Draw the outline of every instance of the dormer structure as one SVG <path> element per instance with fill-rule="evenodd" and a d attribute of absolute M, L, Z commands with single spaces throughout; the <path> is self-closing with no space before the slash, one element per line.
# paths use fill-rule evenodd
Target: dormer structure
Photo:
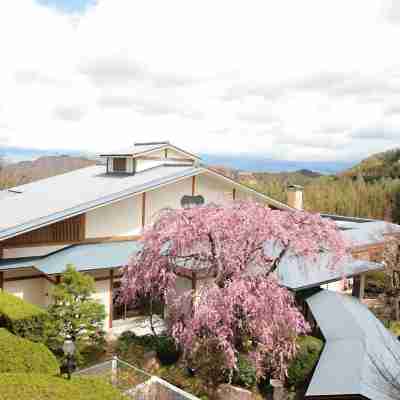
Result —
<path fill-rule="evenodd" d="M 131 174 L 162 165 L 193 165 L 202 161 L 199 157 L 170 144 L 167 140 L 163 142 L 153 142 L 135 143 L 132 148 L 121 150 L 117 152 L 100 154 L 100 157 L 105 158 L 107 169 L 107 173 L 112 174 Z"/>

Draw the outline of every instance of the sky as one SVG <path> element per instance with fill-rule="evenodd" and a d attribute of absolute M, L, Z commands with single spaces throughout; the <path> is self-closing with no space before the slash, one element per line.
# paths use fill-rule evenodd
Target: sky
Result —
<path fill-rule="evenodd" d="M 395 0 L 261 0 L 144 1 L 130 0 L 2 0 L 0 4 L 0 146 L 35 149 L 67 149 L 75 151 L 103 152 L 127 147 L 137 141 L 167 140 L 192 152 L 235 156 L 242 155 L 282 160 L 347 161 L 359 158 L 400 145 L 400 2 Z"/>

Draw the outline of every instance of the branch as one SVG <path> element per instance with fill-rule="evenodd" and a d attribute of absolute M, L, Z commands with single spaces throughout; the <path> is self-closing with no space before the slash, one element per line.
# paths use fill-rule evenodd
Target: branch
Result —
<path fill-rule="evenodd" d="M 266 278 L 278 268 L 281 261 L 288 251 L 289 250 L 289 246 L 287 246 L 282 249 L 279 255 L 274 260 L 271 267 L 267 273 L 266 274 Z"/>

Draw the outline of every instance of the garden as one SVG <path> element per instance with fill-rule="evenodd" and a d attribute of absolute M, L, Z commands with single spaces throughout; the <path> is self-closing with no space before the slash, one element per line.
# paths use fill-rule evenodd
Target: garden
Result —
<path fill-rule="evenodd" d="M 332 252 L 332 267 L 346 255 L 346 247 L 343 239 L 333 223 L 316 215 L 277 211 L 252 203 L 238 203 L 227 206 L 211 206 L 162 212 L 155 223 L 144 232 L 142 250 L 133 256 L 123 271 L 120 300 L 125 303 L 144 302 L 164 305 L 166 330 L 164 335 L 137 336 L 132 332 L 125 332 L 114 341 L 106 341 L 103 326 L 105 315 L 104 307 L 93 299 L 94 281 L 90 276 L 78 272 L 68 265 L 59 284 L 54 287 L 51 306 L 44 310 L 4 292 L 0 293 L 0 342 L 4 349 L 0 356 L 0 398 L 41 399 L 119 399 L 123 395 L 103 377 L 72 375 L 72 379 L 66 379 L 75 367 L 82 369 L 110 359 L 113 355 L 202 399 L 223 399 L 223 389 L 240 387 L 253 399 L 271 398 L 273 387 L 283 386 L 294 396 L 301 397 L 322 350 L 323 341 L 305 319 L 292 293 L 278 284 L 273 274 L 285 257 L 315 258 L 323 251 Z M 177 281 L 182 278 L 189 279 L 193 289 L 177 294 Z M 65 343 L 73 344 L 73 357 L 66 349 Z"/>

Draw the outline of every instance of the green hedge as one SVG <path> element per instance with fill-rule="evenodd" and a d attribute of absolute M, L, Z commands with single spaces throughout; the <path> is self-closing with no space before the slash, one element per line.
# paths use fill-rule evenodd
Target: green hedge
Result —
<path fill-rule="evenodd" d="M 59 366 L 55 357 L 44 344 L 36 343 L 30 341 L 26 339 L 15 336 L 3 328 L 0 328 L 0 373 L 40 373 L 54 375 L 59 374 Z"/>
<path fill-rule="evenodd" d="M 296 339 L 299 346 L 298 352 L 295 358 L 291 363 L 288 369 L 288 375 L 287 382 L 289 386 L 300 387 L 305 383 L 313 370 L 318 360 L 323 347 L 323 343 L 321 340 L 311 336 L 303 336 Z"/>
<path fill-rule="evenodd" d="M 126 399 L 118 390 L 102 379 L 91 377 L 74 377 L 69 381 L 63 378 L 49 376 L 38 374 L 2 374 L 0 380 L 0 400 L 11 400 L 82 400 L 121 400 Z"/>
<path fill-rule="evenodd" d="M 24 337 L 30 340 L 39 342 L 44 341 L 44 330 L 45 322 L 48 317 L 47 313 L 39 307 L 31 304 L 13 295 L 3 291 L 0 291 L 0 327 L 4 327 L 17 336 Z"/>

